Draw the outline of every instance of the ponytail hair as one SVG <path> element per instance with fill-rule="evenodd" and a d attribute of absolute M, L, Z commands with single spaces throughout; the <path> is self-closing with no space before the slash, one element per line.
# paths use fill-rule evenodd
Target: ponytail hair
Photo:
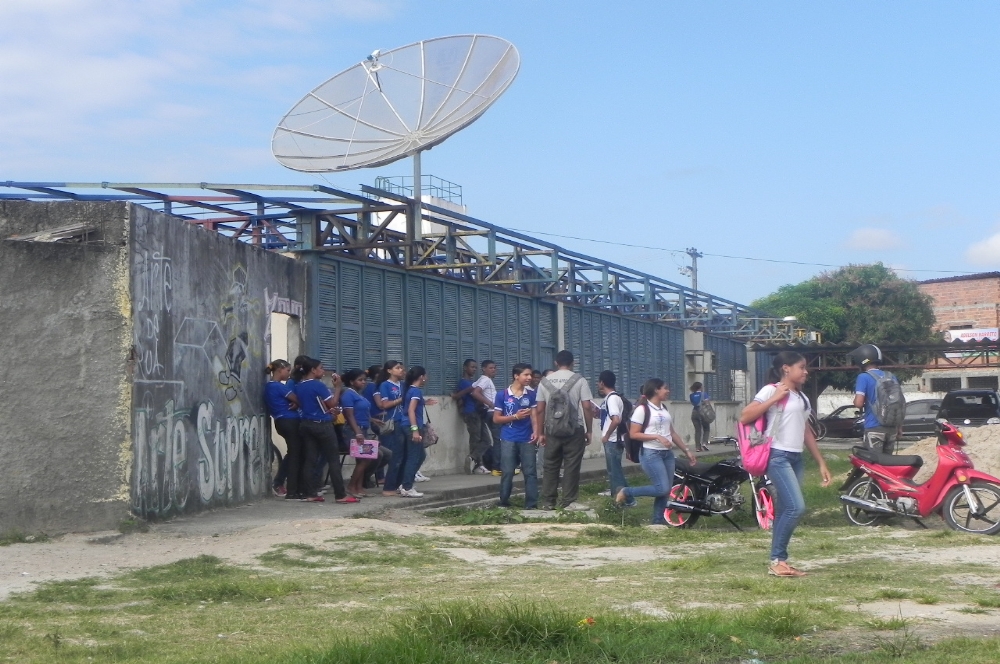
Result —
<path fill-rule="evenodd" d="M 282 359 L 275 359 L 265 367 L 265 374 L 269 375 L 274 373 L 275 371 L 287 368 L 291 366 L 286 360 Z"/>
<path fill-rule="evenodd" d="M 656 378 L 650 378 L 643 384 L 641 392 L 646 402 L 655 395 L 656 391 L 663 387 L 666 383 L 662 379 Z"/>
<path fill-rule="evenodd" d="M 299 356 L 296 360 L 295 368 L 292 376 L 297 383 L 303 381 L 306 375 L 310 373 L 317 367 L 321 365 L 321 361 L 317 359 L 306 356 Z"/>
<path fill-rule="evenodd" d="M 361 369 L 357 368 L 356 369 L 352 369 L 344 373 L 341 378 L 343 383 L 346 387 L 350 387 L 353 382 L 362 376 L 366 376 L 366 372 Z"/>
<path fill-rule="evenodd" d="M 402 362 L 395 360 L 390 360 L 385 362 L 375 381 L 376 384 L 380 384 L 389 379 L 389 371 L 395 367 L 402 364 Z"/>
<path fill-rule="evenodd" d="M 405 397 L 406 394 L 411 386 L 427 373 L 424 367 L 418 365 L 413 367 L 407 372 L 401 394 Z"/>
<path fill-rule="evenodd" d="M 776 383 L 781 381 L 783 377 L 782 367 L 796 364 L 804 360 L 804 356 L 797 352 L 793 351 L 781 351 L 773 359 L 771 368 L 769 370 L 767 378 L 768 383 Z"/>

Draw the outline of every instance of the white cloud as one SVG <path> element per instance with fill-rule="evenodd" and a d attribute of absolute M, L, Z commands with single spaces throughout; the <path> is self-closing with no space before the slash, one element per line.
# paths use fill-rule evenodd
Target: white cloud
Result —
<path fill-rule="evenodd" d="M 303 74 L 330 34 L 356 29 L 358 23 L 382 20 L 391 16 L 401 0 L 234 0 L 206 3 L 193 0 L 162 0 L 140 3 L 129 0 L 1 0 L 0 5 L 0 128 L 0 175 L 30 179 L 47 171 L 47 177 L 114 177 L 123 164 L 156 163 L 169 158 L 183 142 L 199 147 L 199 159 L 250 134 L 266 148 L 271 126 L 305 89 Z M 146 177 L 141 169 L 130 176 Z"/>
<path fill-rule="evenodd" d="M 897 249 L 904 246 L 903 238 L 892 231 L 881 228 L 866 227 L 854 230 L 844 243 L 845 248 L 860 251 L 881 251 Z"/>
<path fill-rule="evenodd" d="M 1000 232 L 989 237 L 968 247 L 965 253 L 966 260 L 973 265 L 984 267 L 1000 267 Z"/>

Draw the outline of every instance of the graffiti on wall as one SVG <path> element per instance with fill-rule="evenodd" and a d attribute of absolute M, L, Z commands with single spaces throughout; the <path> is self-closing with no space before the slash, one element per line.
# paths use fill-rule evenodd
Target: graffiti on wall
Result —
<path fill-rule="evenodd" d="M 210 246 L 200 246 L 201 233 L 136 221 L 133 237 L 137 247 L 133 253 L 132 276 L 134 327 L 133 439 L 134 454 L 130 480 L 132 509 L 138 516 L 162 518 L 209 507 L 233 504 L 261 497 L 268 486 L 270 429 L 263 405 L 263 339 L 274 302 L 265 289 L 266 275 L 261 273 L 259 285 L 245 263 L 235 259 L 228 261 Z"/>

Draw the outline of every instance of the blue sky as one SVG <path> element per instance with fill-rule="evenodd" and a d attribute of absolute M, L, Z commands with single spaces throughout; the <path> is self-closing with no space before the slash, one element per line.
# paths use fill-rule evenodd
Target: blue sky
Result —
<path fill-rule="evenodd" d="M 1000 3 L 621 2 L 386 0 L 180 1 L 3 0 L 0 14 L 0 179 L 310 183 L 324 180 L 284 169 L 270 155 L 270 136 L 277 121 L 306 91 L 372 52 L 446 34 L 477 32 L 505 37 L 521 51 L 521 72 L 512 87 L 479 121 L 424 155 L 424 171 L 461 184 L 471 215 L 512 228 L 591 238 L 599 242 L 550 238 L 566 246 L 687 284 L 677 268 L 688 261 L 683 254 L 615 246 L 609 242 L 831 265 L 880 261 L 899 269 L 972 272 L 1000 269 L 1000 112 Z M 705 257 L 700 262 L 700 288 L 743 303 L 819 273 L 823 267 Z M 380 175 L 409 175 L 411 166 L 405 161 L 385 167 L 326 176 L 335 186 L 353 190 Z M 948 272 L 900 272 L 917 279 L 947 276 Z"/>

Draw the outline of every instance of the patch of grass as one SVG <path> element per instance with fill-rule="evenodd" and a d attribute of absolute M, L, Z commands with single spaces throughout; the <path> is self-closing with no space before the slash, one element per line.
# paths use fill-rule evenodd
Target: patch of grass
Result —
<path fill-rule="evenodd" d="M 910 593 L 906 591 L 894 588 L 882 588 L 874 593 L 874 597 L 878 599 L 883 599 L 896 600 L 909 598 Z"/>
<path fill-rule="evenodd" d="M 937 604 L 941 601 L 939 597 L 935 595 L 929 594 L 922 594 L 914 597 L 914 599 L 917 603 L 925 605 L 933 605 Z"/>
<path fill-rule="evenodd" d="M 174 563 L 139 570 L 128 575 L 122 581 L 123 585 L 133 587 L 136 595 L 158 601 L 188 603 L 197 602 L 257 602 L 282 597 L 302 590 L 302 584 L 298 581 L 276 578 L 225 564 L 214 556 L 203 555 L 195 558 L 181 560 Z"/>
<path fill-rule="evenodd" d="M 975 599 L 975 602 L 978 606 L 986 608 L 1000 608 L 1000 596 L 996 595 L 991 596 L 982 596 Z"/>
<path fill-rule="evenodd" d="M 13 544 L 26 543 L 39 543 L 48 541 L 50 539 L 45 533 L 32 534 L 28 534 L 16 529 L 12 529 L 0 534 L 0 546 L 9 546 Z"/>
<path fill-rule="evenodd" d="M 896 658 L 901 658 L 906 657 L 915 651 L 923 648 L 922 641 L 910 625 L 906 624 L 901 629 L 900 627 L 892 637 L 876 637 L 876 645 L 891 657 Z"/>
<path fill-rule="evenodd" d="M 909 621 L 899 615 L 891 618 L 871 617 L 865 618 L 863 622 L 868 628 L 877 631 L 892 631 L 901 630 L 905 628 L 909 625 Z"/>
<path fill-rule="evenodd" d="M 990 612 L 988 610 L 978 607 L 962 607 L 957 610 L 958 612 L 968 614 L 987 614 Z"/>
<path fill-rule="evenodd" d="M 28 599 L 46 604 L 59 603 L 71 604 L 83 606 L 90 606 L 102 604 L 112 600 L 120 595 L 117 591 L 106 589 L 98 589 L 94 587 L 101 583 L 100 579 L 91 577 L 79 579 L 62 581 L 52 581 L 41 584 L 33 593 L 16 596 L 18 600 Z"/>
<path fill-rule="evenodd" d="M 149 523 L 142 519 L 134 517 L 130 517 L 119 522 L 117 530 L 123 534 L 145 533 L 149 531 Z"/>
<path fill-rule="evenodd" d="M 279 567 L 312 569 L 328 568 L 345 564 L 339 552 L 322 549 L 304 544 L 283 544 L 275 546 L 272 550 L 258 556 L 258 560 L 272 567 Z"/>

